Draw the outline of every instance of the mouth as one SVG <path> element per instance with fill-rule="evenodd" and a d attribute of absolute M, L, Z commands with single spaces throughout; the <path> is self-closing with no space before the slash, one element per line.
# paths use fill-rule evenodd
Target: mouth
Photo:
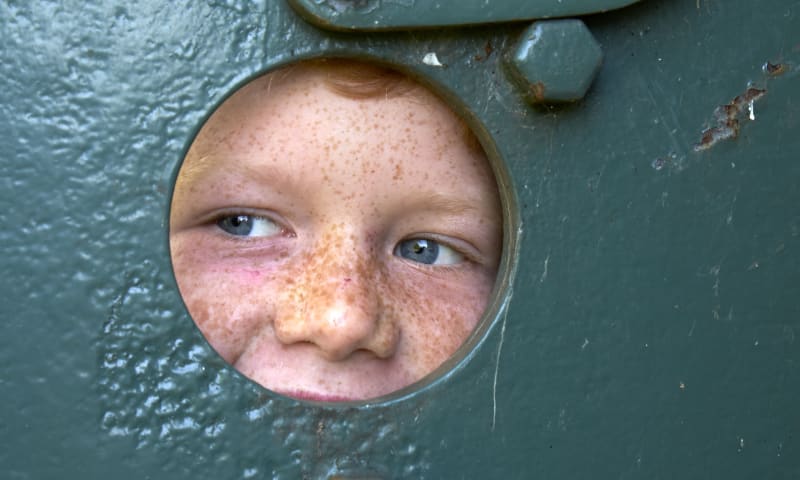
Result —
<path fill-rule="evenodd" d="M 276 393 L 299 400 L 314 402 L 325 402 L 329 403 L 344 402 L 350 402 L 359 400 L 358 398 L 348 397 L 340 395 L 313 392 L 302 390 L 294 390 L 290 391 L 280 391 Z"/>

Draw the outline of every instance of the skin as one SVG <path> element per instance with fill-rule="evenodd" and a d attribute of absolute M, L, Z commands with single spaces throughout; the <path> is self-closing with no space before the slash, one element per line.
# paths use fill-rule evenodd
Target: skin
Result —
<path fill-rule="evenodd" d="M 319 401 L 352 401 L 379 397 L 416 382 L 440 366 L 468 337 L 484 313 L 495 278 L 501 247 L 501 217 L 496 185 L 483 154 L 465 141 L 463 124 L 439 99 L 419 86 L 399 96 L 352 99 L 332 91 L 324 81 L 325 69 L 297 67 L 290 76 L 270 75 L 250 83 L 225 102 L 204 126 L 185 159 L 174 192 L 170 225 L 171 254 L 179 289 L 194 320 L 213 348 L 240 372 L 268 389 L 295 398 Z M 413 246 L 413 238 L 440 245 L 435 265 L 404 257 L 398 245 Z M 254 229 L 246 235 L 225 231 L 242 215 L 249 215 Z"/>

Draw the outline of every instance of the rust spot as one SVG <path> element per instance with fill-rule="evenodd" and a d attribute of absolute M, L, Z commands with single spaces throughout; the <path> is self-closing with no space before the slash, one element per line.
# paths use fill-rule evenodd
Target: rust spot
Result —
<path fill-rule="evenodd" d="M 530 86 L 530 92 L 532 96 L 535 101 L 540 102 L 544 101 L 545 97 L 545 86 L 543 82 L 536 82 Z"/>
<path fill-rule="evenodd" d="M 482 61 L 487 59 L 490 57 L 494 50 L 492 45 L 491 42 L 487 41 L 484 47 L 484 55 L 478 54 L 477 53 L 474 57 L 475 61 Z"/>
<path fill-rule="evenodd" d="M 749 104 L 758 100 L 766 94 L 766 90 L 753 87 L 750 87 L 741 95 L 736 96 L 730 104 L 731 105 L 735 106 L 736 115 L 746 110 Z"/>
<path fill-rule="evenodd" d="M 754 102 L 760 99 L 766 94 L 767 90 L 754 87 L 748 87 L 745 92 L 735 97 L 729 103 L 717 107 L 714 112 L 714 117 L 716 121 L 715 125 L 706 129 L 702 132 L 700 141 L 693 146 L 693 150 L 697 152 L 707 150 L 723 140 L 737 138 L 739 134 L 741 125 L 740 118 L 748 118 L 753 119 L 752 114 L 752 106 Z"/>
<path fill-rule="evenodd" d="M 788 69 L 786 63 L 780 63 L 774 64 L 768 61 L 763 66 L 763 70 L 767 75 L 772 76 L 778 76 L 784 74 Z"/>
<path fill-rule="evenodd" d="M 724 125 L 709 128 L 703 131 L 700 142 L 694 146 L 694 151 L 702 151 L 710 148 L 720 141 L 731 138 L 735 138 L 738 136 L 739 128 L 738 120 L 735 119 L 728 122 Z"/>
<path fill-rule="evenodd" d="M 716 108 L 714 112 L 714 118 L 720 123 L 725 123 L 732 118 L 736 118 L 739 112 L 738 107 L 732 103 L 728 104 L 722 105 Z"/>

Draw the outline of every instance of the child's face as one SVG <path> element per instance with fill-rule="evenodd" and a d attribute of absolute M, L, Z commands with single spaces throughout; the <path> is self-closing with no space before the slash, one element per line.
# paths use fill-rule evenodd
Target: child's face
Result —
<path fill-rule="evenodd" d="M 466 143 L 463 125 L 439 99 L 419 88 L 398 97 L 351 99 L 330 91 L 318 70 L 301 70 L 284 79 L 277 75 L 257 80 L 235 94 L 210 119 L 193 144 L 179 174 L 172 203 L 170 239 L 175 275 L 189 311 L 210 344 L 240 372 L 271 390 L 297 398 L 324 401 L 369 399 L 395 391 L 424 377 L 452 355 L 474 329 L 486 307 L 495 279 L 501 248 L 501 217 L 496 185 L 483 154 Z"/>

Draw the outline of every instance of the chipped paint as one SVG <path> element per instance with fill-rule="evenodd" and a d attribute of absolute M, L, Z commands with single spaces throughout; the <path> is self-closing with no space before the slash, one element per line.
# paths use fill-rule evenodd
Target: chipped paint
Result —
<path fill-rule="evenodd" d="M 434 52 L 427 52 L 423 57 L 422 62 L 427 65 L 437 67 L 441 67 L 445 66 L 440 62 L 436 53 Z"/>
<path fill-rule="evenodd" d="M 762 66 L 762 70 L 769 76 L 777 76 L 781 75 L 785 73 L 789 70 L 789 66 L 785 63 L 778 63 L 774 64 L 768 61 Z"/>
<path fill-rule="evenodd" d="M 739 136 L 742 119 L 755 120 L 754 109 L 754 103 L 765 96 L 768 90 L 750 86 L 742 94 L 735 97 L 728 103 L 717 107 L 714 112 L 715 125 L 706 129 L 702 132 L 700 141 L 693 146 L 693 150 L 697 152 L 708 150 L 721 141 L 729 139 L 734 139 Z"/>

